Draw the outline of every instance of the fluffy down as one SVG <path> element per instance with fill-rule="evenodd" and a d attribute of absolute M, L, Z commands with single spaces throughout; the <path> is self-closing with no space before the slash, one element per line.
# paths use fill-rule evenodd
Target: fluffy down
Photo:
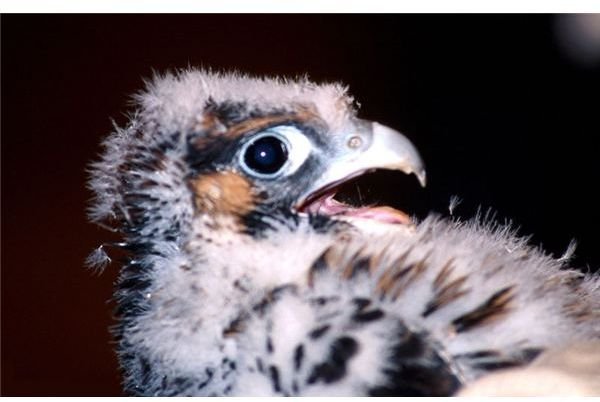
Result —
<path fill-rule="evenodd" d="M 295 80 L 253 78 L 242 75 L 190 70 L 155 78 L 137 98 L 137 107 L 127 128 L 118 128 L 105 141 L 101 159 L 92 165 L 90 187 L 96 195 L 90 210 L 91 220 L 112 227 L 123 236 L 117 246 L 128 252 L 115 293 L 119 323 L 114 330 L 127 393 L 138 395 L 450 395 L 498 370 L 528 365 L 546 352 L 600 340 L 600 279 L 569 268 L 565 260 L 557 260 L 530 246 L 508 228 L 480 219 L 464 223 L 434 216 L 410 225 L 390 225 L 293 210 L 300 191 L 340 162 L 334 150 L 343 145 L 348 132 L 370 126 L 359 120 L 346 89 L 338 84 L 317 85 L 305 79 Z M 292 127 L 306 137 L 313 148 L 294 174 L 270 179 L 255 177 L 239 168 L 239 149 L 260 130 L 271 130 L 264 122 Z M 100 264 L 108 258 L 102 247 L 91 259 Z"/>

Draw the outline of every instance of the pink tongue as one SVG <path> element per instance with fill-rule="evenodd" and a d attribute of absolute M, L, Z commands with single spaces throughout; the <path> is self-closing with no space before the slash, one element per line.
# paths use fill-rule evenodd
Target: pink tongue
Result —
<path fill-rule="evenodd" d="M 379 221 L 381 222 L 397 224 L 410 224 L 411 222 L 409 217 L 403 212 L 395 209 L 388 206 L 380 206 L 382 207 L 365 208 L 361 208 L 353 210 L 349 210 L 349 213 L 344 215 L 352 216 Z"/>
<path fill-rule="evenodd" d="M 355 208 L 339 202 L 333 199 L 334 193 L 326 195 L 309 205 L 307 209 L 308 212 L 317 213 L 328 215 L 341 215 L 373 220 L 387 223 L 400 224 L 411 224 L 410 218 L 403 212 L 387 206 L 375 207 L 363 207 Z"/>

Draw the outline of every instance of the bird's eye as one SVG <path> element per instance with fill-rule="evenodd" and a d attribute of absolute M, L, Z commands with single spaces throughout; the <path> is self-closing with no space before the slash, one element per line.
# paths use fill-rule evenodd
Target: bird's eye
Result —
<path fill-rule="evenodd" d="M 288 159 L 288 148 L 285 141 L 281 138 L 273 134 L 266 134 L 252 140 L 245 148 L 242 157 L 243 166 L 253 173 L 263 176 L 272 176 L 279 172 L 286 163 Z"/>
<path fill-rule="evenodd" d="M 239 166 L 249 175 L 263 179 L 274 179 L 285 175 L 289 176 L 298 170 L 308 158 L 313 148 L 311 141 L 298 127 L 284 125 L 269 128 L 254 135 L 246 140 L 243 144 L 238 155 Z"/>

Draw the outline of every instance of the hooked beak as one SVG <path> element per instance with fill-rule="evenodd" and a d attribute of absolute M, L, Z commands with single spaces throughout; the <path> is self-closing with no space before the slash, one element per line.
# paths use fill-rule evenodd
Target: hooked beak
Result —
<path fill-rule="evenodd" d="M 359 176 L 378 169 L 391 170 L 398 170 L 408 174 L 414 174 L 422 187 L 426 186 L 426 175 L 423 163 L 415 147 L 404 135 L 390 128 L 375 122 L 359 121 L 360 129 L 345 138 L 343 143 L 339 143 L 328 167 L 318 180 L 302 195 L 296 209 L 301 212 L 323 213 L 331 215 L 341 214 L 372 218 L 375 211 L 379 217 L 382 208 L 390 207 L 373 208 L 356 210 L 340 203 L 333 199 L 337 188 L 344 183 Z M 381 218 L 389 222 L 389 217 Z M 403 218 L 401 223 L 405 223 Z"/>

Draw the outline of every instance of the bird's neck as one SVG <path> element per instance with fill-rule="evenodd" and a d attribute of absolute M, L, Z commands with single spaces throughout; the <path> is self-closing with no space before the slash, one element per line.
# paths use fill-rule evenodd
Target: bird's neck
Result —
<path fill-rule="evenodd" d="M 323 231 L 308 218 L 297 220 L 294 224 L 270 222 L 268 228 L 259 233 L 243 233 L 230 226 L 220 230 L 199 224 L 194 232 L 198 234 L 190 238 L 185 247 L 186 253 L 192 260 L 191 264 L 198 273 L 206 279 L 217 281 L 223 286 L 231 286 L 233 294 L 238 294 L 240 285 L 247 289 L 251 297 L 259 297 L 274 288 L 289 284 L 303 284 L 306 280 L 306 272 L 307 264 L 314 260 L 329 246 L 348 234 L 341 230 Z"/>
<path fill-rule="evenodd" d="M 231 230 L 232 226 L 215 227 L 199 220 L 187 240 L 167 239 L 146 243 L 123 270 L 118 287 L 117 295 L 122 313 L 118 336 L 121 340 L 121 350 L 131 352 L 131 345 L 135 345 L 136 353 L 151 364 L 157 372 L 152 376 L 158 378 L 162 369 L 180 371 L 182 376 L 194 372 L 204 372 L 208 367 L 215 370 L 227 370 L 226 366 L 221 367 L 221 362 L 234 359 L 236 352 L 235 328 L 252 310 L 255 305 L 275 288 L 289 284 L 300 284 L 306 281 L 306 264 L 317 258 L 325 249 L 338 240 L 335 235 L 320 233 L 307 220 L 294 226 L 282 225 L 259 237 Z M 128 372 L 139 370 L 135 362 L 126 368 Z M 137 384 L 127 384 L 129 390 Z"/>

